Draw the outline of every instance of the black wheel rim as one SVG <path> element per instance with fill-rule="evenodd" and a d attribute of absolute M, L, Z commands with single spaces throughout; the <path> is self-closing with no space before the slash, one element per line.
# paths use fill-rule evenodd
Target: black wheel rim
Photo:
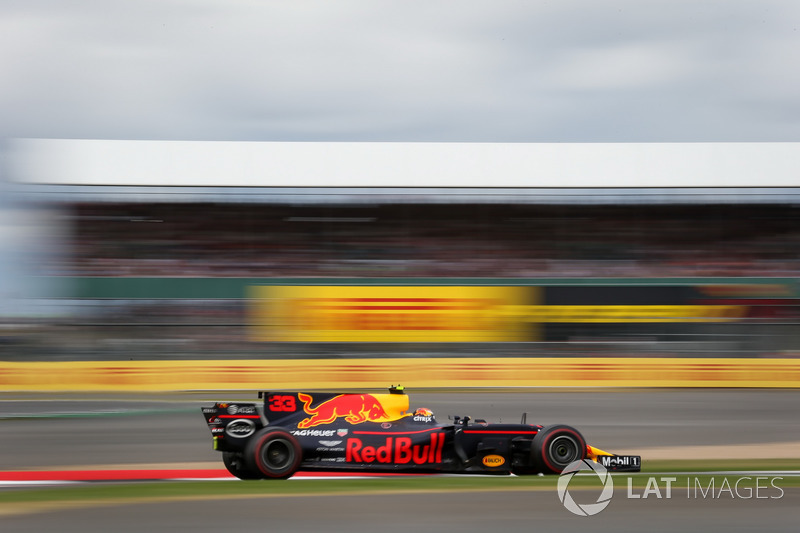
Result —
<path fill-rule="evenodd" d="M 566 436 L 561 436 L 553 439 L 549 447 L 549 454 L 553 462 L 554 462 L 560 465 L 566 465 L 574 461 L 579 459 L 579 447 L 575 440 Z"/>
<path fill-rule="evenodd" d="M 268 443 L 263 447 L 262 456 L 264 462 L 270 469 L 277 470 L 281 470 L 290 466 L 293 462 L 295 453 L 291 443 L 283 439 L 274 439 Z"/>

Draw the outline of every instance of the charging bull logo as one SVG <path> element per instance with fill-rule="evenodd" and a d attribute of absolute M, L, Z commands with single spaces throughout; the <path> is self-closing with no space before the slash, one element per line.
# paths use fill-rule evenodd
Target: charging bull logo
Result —
<path fill-rule="evenodd" d="M 305 412 L 312 416 L 299 422 L 297 428 L 309 428 L 324 424 L 329 424 L 342 416 L 349 424 L 356 424 L 368 421 L 379 421 L 388 417 L 380 402 L 370 394 L 343 394 L 323 402 L 314 408 L 310 407 L 313 397 L 303 393 L 298 393 L 298 398 L 304 403 L 303 408 Z"/>

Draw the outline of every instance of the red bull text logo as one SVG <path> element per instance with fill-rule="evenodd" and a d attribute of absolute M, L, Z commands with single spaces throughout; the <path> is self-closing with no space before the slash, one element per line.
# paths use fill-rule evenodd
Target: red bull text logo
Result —
<path fill-rule="evenodd" d="M 356 424 L 368 421 L 381 421 L 388 417 L 380 402 L 374 396 L 367 394 L 343 394 L 323 402 L 314 408 L 310 407 L 313 397 L 303 393 L 298 393 L 298 398 L 304 403 L 303 408 L 305 412 L 312 416 L 299 422 L 297 428 L 308 428 L 331 423 L 342 416 L 349 424 Z"/>
<path fill-rule="evenodd" d="M 412 439 L 408 437 L 387 437 L 383 446 L 364 446 L 362 440 L 358 438 L 348 438 L 346 446 L 346 462 L 367 463 L 401 464 L 415 464 L 442 463 L 442 453 L 445 437 L 443 433 L 432 433 L 428 444 L 413 444 Z"/>

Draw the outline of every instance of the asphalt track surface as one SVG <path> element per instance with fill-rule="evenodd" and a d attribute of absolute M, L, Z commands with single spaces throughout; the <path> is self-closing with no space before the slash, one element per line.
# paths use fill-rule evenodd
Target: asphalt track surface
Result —
<path fill-rule="evenodd" d="M 755 447 L 777 443 L 800 443 L 800 425 L 796 422 L 800 392 L 792 390 L 677 390 L 568 391 L 457 393 L 410 393 L 412 407 L 424 406 L 432 409 L 440 422 L 447 420 L 447 415 L 466 415 L 491 421 L 518 422 L 522 412 L 528 412 L 528 422 L 541 424 L 566 423 L 577 427 L 591 444 L 611 452 L 635 452 L 641 449 L 664 447 L 746 445 Z M 221 464 L 220 454 L 212 450 L 210 434 L 200 412 L 200 405 L 210 405 L 216 400 L 257 401 L 255 393 L 222 392 L 160 395 L 74 395 L 0 394 L 0 447 L 0 470 L 24 470 L 123 465 Z M 675 459 L 692 459 L 684 454 Z"/>
<path fill-rule="evenodd" d="M 795 531 L 800 490 L 786 488 L 780 499 L 700 498 L 688 498 L 678 490 L 671 499 L 628 499 L 624 489 L 616 491 L 608 507 L 595 516 L 582 517 L 571 514 L 560 504 L 554 491 L 407 494 L 390 495 L 340 495 L 237 499 L 220 501 L 188 501 L 138 504 L 62 510 L 30 515 L 13 515 L 0 518 L 4 532 L 39 532 L 43 531 L 139 533 L 143 531 L 306 532 L 322 531 L 355 533 L 433 531 L 441 533 L 501 531 L 506 532 L 562 531 L 623 532 L 666 532 Z M 596 497 L 596 493 L 587 491 L 586 497 Z"/>
<path fill-rule="evenodd" d="M 444 532 L 553 530 L 558 531 L 795 531 L 800 489 L 787 487 L 781 499 L 688 498 L 677 492 L 672 499 L 627 499 L 624 486 L 618 486 L 610 506 L 595 517 L 572 516 L 560 503 L 554 491 L 332 495 L 288 497 L 246 497 L 216 501 L 145 502 L 82 507 L 0 517 L 0 530 L 5 532 L 74 531 L 115 531 L 119 533 L 148 531 L 314 531 L 383 532 L 429 530 Z M 799 392 L 788 390 L 638 390 L 600 391 L 581 390 L 502 393 L 411 393 L 411 407 L 429 406 L 442 422 L 448 414 L 515 423 L 526 410 L 529 423 L 567 423 L 581 429 L 589 442 L 612 452 L 662 447 L 743 445 L 768 446 L 773 443 L 800 442 L 800 424 L 795 423 Z M 219 393 L 152 395 L 72 395 L 0 394 L 0 470 L 41 470 L 63 468 L 134 467 L 148 465 L 197 465 L 222 467 L 219 454 L 211 449 L 210 435 L 198 407 L 217 400 L 255 400 L 255 393 Z"/>

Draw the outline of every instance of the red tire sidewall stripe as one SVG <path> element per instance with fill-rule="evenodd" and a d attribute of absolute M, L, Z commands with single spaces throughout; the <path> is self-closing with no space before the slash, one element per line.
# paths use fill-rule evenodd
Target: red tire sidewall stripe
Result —
<path fill-rule="evenodd" d="M 563 471 L 554 465 L 548 460 L 547 448 L 553 437 L 557 436 L 561 433 L 569 433 L 574 436 L 575 439 L 579 446 L 579 452 L 581 448 L 583 451 L 581 454 L 580 459 L 585 458 L 586 452 L 586 443 L 579 433 L 574 430 L 565 428 L 559 428 L 547 435 L 541 447 L 541 456 L 547 467 L 552 471 L 557 473 Z"/>
<path fill-rule="evenodd" d="M 285 473 L 274 473 L 264 469 L 262 462 L 262 457 L 261 450 L 265 440 L 268 440 L 277 434 L 283 436 L 291 444 L 295 454 L 294 460 L 291 466 L 287 471 L 295 471 L 302 458 L 302 450 L 297 440 L 290 433 L 280 430 L 275 430 L 262 435 L 258 440 L 254 450 L 256 454 L 255 461 L 258 468 L 261 473 L 271 478 L 276 478 L 283 477 Z"/>

